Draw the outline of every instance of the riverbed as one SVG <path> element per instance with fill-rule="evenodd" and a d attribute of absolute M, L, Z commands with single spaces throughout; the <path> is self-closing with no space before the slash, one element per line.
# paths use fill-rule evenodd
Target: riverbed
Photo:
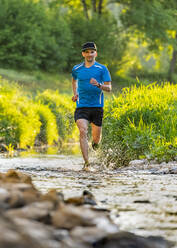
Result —
<path fill-rule="evenodd" d="M 83 190 L 87 189 L 94 194 L 99 206 L 107 208 L 111 210 L 111 216 L 121 229 L 145 236 L 154 235 L 160 235 L 171 241 L 175 242 L 177 248 L 177 174 L 161 173 L 155 173 L 156 169 L 145 167 L 147 168 L 133 166 L 123 169 L 113 170 L 95 166 L 95 171 L 91 172 L 84 172 L 82 169 L 83 165 L 83 161 L 80 155 L 66 155 L 32 154 L 34 155 L 10 158 L 0 157 L 0 172 L 5 172 L 12 168 L 25 172 L 31 175 L 35 186 L 42 192 L 46 192 L 50 189 L 54 188 L 64 193 L 66 197 L 81 195 Z"/>

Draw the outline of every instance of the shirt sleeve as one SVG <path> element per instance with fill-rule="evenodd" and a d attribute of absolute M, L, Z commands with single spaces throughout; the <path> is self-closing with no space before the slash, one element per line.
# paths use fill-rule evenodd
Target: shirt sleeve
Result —
<path fill-rule="evenodd" d="M 111 81 L 111 76 L 109 71 L 105 65 L 103 68 L 103 70 L 102 81 L 104 82 L 108 82 Z"/>
<path fill-rule="evenodd" d="M 72 72 L 72 76 L 76 81 L 77 79 L 77 75 L 75 70 L 74 69 L 73 67 Z"/>

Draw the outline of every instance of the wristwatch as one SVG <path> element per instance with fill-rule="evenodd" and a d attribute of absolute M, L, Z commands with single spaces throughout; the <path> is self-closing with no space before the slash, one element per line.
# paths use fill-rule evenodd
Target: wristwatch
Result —
<path fill-rule="evenodd" d="M 101 88 L 101 84 L 99 82 L 97 87 L 100 88 Z"/>

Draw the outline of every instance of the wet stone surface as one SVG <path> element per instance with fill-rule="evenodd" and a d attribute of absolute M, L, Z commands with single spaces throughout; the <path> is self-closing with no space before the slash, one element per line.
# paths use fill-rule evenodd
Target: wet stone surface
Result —
<path fill-rule="evenodd" d="M 99 207 L 110 210 L 111 217 L 118 226 L 120 230 L 131 232 L 137 235 L 141 235 L 145 237 L 150 236 L 161 236 L 176 243 L 174 247 L 177 247 L 177 162 L 158 164 L 155 161 L 150 164 L 145 161 L 132 161 L 128 167 L 114 171 L 106 170 L 101 167 L 97 168 L 95 172 L 86 172 L 82 171 L 82 158 L 75 156 L 40 156 L 23 158 L 0 159 L 0 172 L 5 172 L 11 168 L 24 172 L 31 176 L 35 187 L 43 193 L 45 193 L 54 188 L 59 192 L 63 192 L 66 198 L 80 195 L 85 189 L 91 191 L 95 197 Z M 82 231 L 77 229 L 72 232 L 73 237 L 77 236 Z M 6 188 L 0 191 L 0 197 L 6 197 Z M 101 247 L 98 242 L 97 247 Z M 89 232 L 90 234 L 89 229 L 84 232 Z"/>

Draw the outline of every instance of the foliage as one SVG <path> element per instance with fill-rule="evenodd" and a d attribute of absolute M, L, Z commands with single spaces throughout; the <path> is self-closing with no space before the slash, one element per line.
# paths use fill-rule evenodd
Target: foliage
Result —
<path fill-rule="evenodd" d="M 164 0 L 160 1 L 156 0 L 150 1 L 132 0 L 128 1 L 122 0 L 118 0 L 114 2 L 122 3 L 123 8 L 122 6 L 121 19 L 125 26 L 130 28 L 134 27 L 134 31 L 140 32 L 144 33 L 147 38 L 152 42 L 156 42 L 160 41 L 162 43 L 167 43 L 171 42 L 174 43 L 174 37 L 170 36 L 168 31 L 177 30 L 176 11 L 177 4 L 172 0 L 167 3 Z"/>
<path fill-rule="evenodd" d="M 68 140 L 70 137 L 74 138 L 75 128 L 73 117 L 73 110 L 74 108 L 69 97 L 61 95 L 54 91 L 46 91 L 38 95 L 38 100 L 34 101 L 31 96 L 27 96 L 22 90 L 16 83 L 10 83 L 6 80 L 0 79 L 0 142 L 9 147 L 14 146 L 14 148 L 20 147 L 21 148 L 31 147 L 37 144 L 46 144 L 50 145 L 54 144 L 58 144 L 58 141 Z M 57 105 L 54 106 L 56 100 Z"/>
<path fill-rule="evenodd" d="M 15 84 L 10 84 L 5 80 L 1 80 L 0 89 L 0 135 L 3 142 L 7 145 L 11 144 L 17 147 L 17 146 L 21 147 L 32 146 L 34 143 L 36 135 L 39 133 L 41 123 L 40 123 L 38 115 L 36 115 L 35 107 L 31 100 L 24 96 L 23 97 L 23 92 L 20 91 L 19 87 Z"/>
<path fill-rule="evenodd" d="M 73 134 L 75 131 L 75 125 L 73 116 L 74 110 L 74 104 L 71 100 L 71 97 L 66 95 L 60 95 L 57 91 L 47 90 L 41 93 L 39 93 L 36 97 L 36 101 L 37 101 L 44 105 L 47 105 L 50 109 L 54 115 L 56 119 L 58 131 L 59 135 L 62 140 L 65 140 L 69 138 L 73 138 Z"/>
<path fill-rule="evenodd" d="M 150 1 L 132 0 L 128 1 L 124 0 L 114 0 L 122 5 L 122 11 L 120 17 L 124 27 L 132 34 L 140 34 L 139 36 L 142 40 L 146 40 L 148 42 L 149 48 L 158 50 L 162 45 L 167 45 L 172 47 L 172 52 L 170 56 L 171 58 L 168 75 L 169 79 L 171 80 L 176 67 L 177 70 L 176 60 L 177 48 L 176 44 L 177 40 L 177 24 L 176 11 L 177 5 L 176 1 L 172 0 L 168 2 L 164 0 L 160 1 L 156 0 Z"/>
<path fill-rule="evenodd" d="M 6 78 L 10 81 L 14 81 L 18 83 L 23 89 L 26 93 L 31 94 L 35 96 L 37 92 L 41 92 L 47 89 L 50 89 L 55 90 L 60 89 L 60 93 L 63 94 L 72 94 L 71 81 L 71 74 L 69 73 L 55 73 L 40 71 L 39 70 L 35 71 L 28 71 L 9 69 L 1 69 L 0 67 L 0 75 L 1 75 L 5 78 Z"/>
<path fill-rule="evenodd" d="M 40 104 L 37 104 L 36 106 L 36 110 L 38 114 L 40 117 L 40 121 L 42 124 L 40 130 L 40 132 L 36 138 L 37 140 L 38 141 L 43 144 L 54 145 L 52 144 L 57 144 L 58 140 L 58 133 L 56 121 L 55 117 L 51 111 L 50 110 L 48 106 Z"/>
<path fill-rule="evenodd" d="M 53 10 L 48 9 L 41 1 L 21 0 L 0 0 L 0 10 L 1 8 L 0 17 L 0 65 L 3 66 L 21 69 L 38 69 L 38 68 L 50 70 L 61 70 L 66 66 L 67 53 L 67 49 L 70 45 L 70 33 L 67 25 L 59 11 L 59 9 Z"/>
<path fill-rule="evenodd" d="M 119 96 L 115 97 L 111 101 L 107 103 L 105 111 L 103 145 L 104 153 L 108 154 L 107 161 L 115 162 L 119 166 L 123 164 L 127 164 L 132 159 L 145 157 L 149 159 L 157 159 L 161 161 L 164 160 L 168 161 L 172 159 L 176 156 L 177 150 L 177 85 L 166 83 L 163 85 L 158 85 L 154 83 L 147 86 L 142 85 L 136 86 L 136 85 L 129 88 L 124 88 L 122 92 Z"/>
<path fill-rule="evenodd" d="M 69 66 L 80 63 L 81 59 L 82 59 L 81 54 L 81 45 L 87 41 L 93 41 L 97 44 L 98 50 L 98 58 L 99 62 L 107 65 L 112 73 L 116 71 L 118 66 L 122 63 L 120 62 L 125 50 L 126 42 L 123 35 L 122 35 L 120 30 L 115 19 L 111 15 L 107 14 L 107 16 L 103 16 L 99 17 L 95 15 L 92 19 L 88 20 L 79 12 L 74 12 L 68 19 L 69 24 L 72 31 L 73 41 L 73 48 L 70 55 Z"/>

